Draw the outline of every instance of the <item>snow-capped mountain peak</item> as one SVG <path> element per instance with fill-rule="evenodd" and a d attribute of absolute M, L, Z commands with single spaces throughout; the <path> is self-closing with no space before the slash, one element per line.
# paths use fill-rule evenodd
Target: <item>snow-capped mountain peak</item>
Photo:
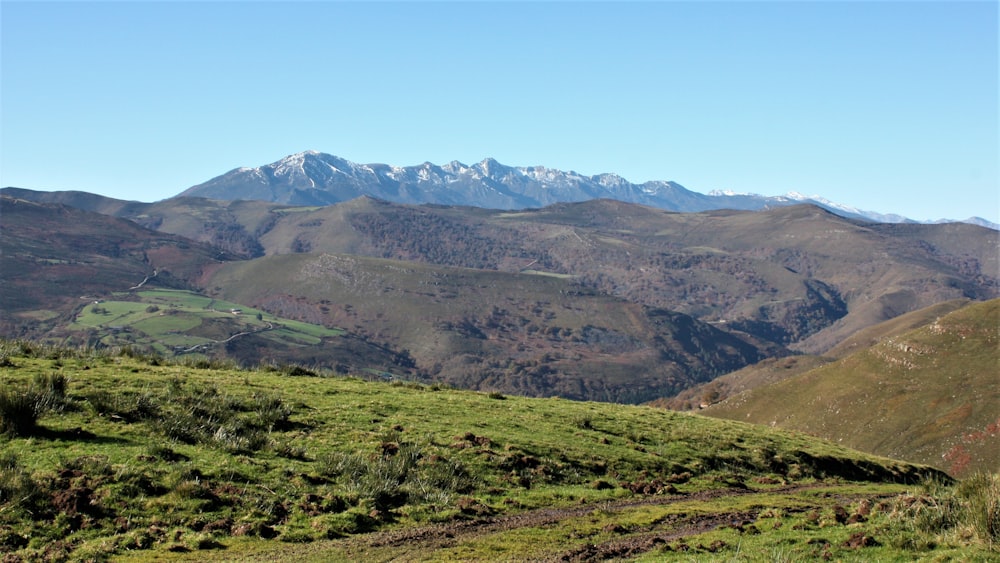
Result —
<path fill-rule="evenodd" d="M 513 167 L 502 164 L 490 156 L 470 166 L 455 160 L 441 166 L 428 162 L 415 166 L 400 167 L 381 164 L 358 164 L 329 154 L 309 150 L 287 156 L 269 165 L 238 168 L 185 191 L 179 195 L 226 199 L 257 199 L 297 205 L 325 205 L 365 196 L 403 203 L 431 203 L 505 209 L 541 207 L 555 203 L 605 198 L 641 204 L 670 211 L 689 212 L 719 209 L 755 210 L 805 203 L 817 205 L 844 216 L 879 222 L 902 222 L 911 220 L 901 216 L 861 210 L 817 196 L 807 196 L 797 192 L 775 197 L 718 190 L 704 194 L 691 191 L 674 182 L 652 181 L 637 185 L 614 173 L 585 176 L 543 166 Z M 977 217 L 967 221 L 986 226 L 994 225 Z"/>

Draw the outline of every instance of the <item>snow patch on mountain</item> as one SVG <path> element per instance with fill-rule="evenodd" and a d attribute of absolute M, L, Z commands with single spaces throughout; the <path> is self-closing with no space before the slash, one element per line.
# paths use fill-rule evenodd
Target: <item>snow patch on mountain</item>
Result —
<path fill-rule="evenodd" d="M 560 202 L 571 202 L 605 198 L 640 204 L 676 212 L 694 212 L 720 209 L 757 210 L 808 202 L 844 216 L 876 222 L 913 222 L 905 217 L 863 210 L 818 196 L 791 192 L 781 196 L 767 196 L 730 190 L 714 190 L 706 194 L 691 191 L 676 183 L 668 181 L 652 181 L 637 185 L 614 173 L 585 176 L 573 171 L 568 172 L 541 166 L 513 167 L 502 164 L 490 156 L 471 166 L 455 160 L 440 166 L 428 162 L 415 166 L 400 167 L 381 164 L 357 164 L 329 154 L 309 150 L 287 156 L 271 164 L 258 167 L 241 167 L 184 191 L 179 195 L 224 199 L 258 199 L 296 205 L 325 205 L 365 196 L 401 203 L 430 203 L 504 209 L 541 207 Z M 980 218 L 970 218 L 967 222 L 996 229 L 997 225 Z"/>

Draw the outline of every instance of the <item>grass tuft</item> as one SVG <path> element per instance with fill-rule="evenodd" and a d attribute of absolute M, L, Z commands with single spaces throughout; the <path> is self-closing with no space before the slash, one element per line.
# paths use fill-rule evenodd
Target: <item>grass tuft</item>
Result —
<path fill-rule="evenodd" d="M 881 506 L 890 519 L 887 534 L 891 545 L 901 549 L 928 551 L 943 543 L 949 542 L 952 536 L 973 538 L 990 552 L 1000 551 L 1000 474 L 978 473 L 955 485 L 946 485 L 935 482 L 928 482 L 920 492 L 899 496 Z"/>
<path fill-rule="evenodd" d="M 15 454 L 0 454 L 0 506 L 13 508 L 16 514 L 22 514 L 31 515 L 37 512 L 37 508 L 44 498 L 43 490 L 32 478 L 29 472 L 23 466 Z M 0 547 L 3 547 L 2 541 Z"/>
<path fill-rule="evenodd" d="M 992 552 L 1000 551 L 1000 475 L 993 473 L 977 473 L 961 482 L 957 488 L 956 495 L 963 501 L 963 513 L 961 519 L 961 524 L 971 529 L 977 539 Z"/>
<path fill-rule="evenodd" d="M 66 378 L 61 374 L 36 374 L 32 383 L 26 388 L 15 386 L 8 386 L 0 390 L 0 434 L 11 436 L 30 436 L 38 431 L 37 421 L 42 415 L 53 411 L 58 412 L 66 408 Z"/>

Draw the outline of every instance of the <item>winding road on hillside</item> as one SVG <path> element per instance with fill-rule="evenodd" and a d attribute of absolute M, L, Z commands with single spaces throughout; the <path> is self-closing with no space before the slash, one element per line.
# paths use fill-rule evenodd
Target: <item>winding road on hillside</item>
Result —
<path fill-rule="evenodd" d="M 245 331 L 234 334 L 222 341 L 212 340 L 208 343 L 198 344 L 189 348 L 180 351 L 177 353 L 190 353 L 200 348 L 205 348 L 222 344 L 225 344 L 239 337 L 267 331 L 274 329 L 274 325 L 268 321 L 264 323 L 268 326 L 250 331 Z"/>
<path fill-rule="evenodd" d="M 154 278 L 158 275 L 158 271 L 154 268 L 152 275 L 148 275 L 138 284 L 134 286 L 129 288 L 129 291 L 139 289 L 145 285 L 150 279 Z"/>

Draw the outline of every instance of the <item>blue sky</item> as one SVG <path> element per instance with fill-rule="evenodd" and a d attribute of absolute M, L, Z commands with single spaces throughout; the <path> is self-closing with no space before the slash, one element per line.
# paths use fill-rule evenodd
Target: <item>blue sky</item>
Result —
<path fill-rule="evenodd" d="M 776 195 L 793 190 L 874 211 L 899 213 L 919 220 L 980 216 L 1000 223 L 997 2 L 824 2 L 466 3 L 1 2 L 0 185 L 46 190 L 73 189 L 144 201 L 160 200 L 236 167 L 267 164 L 292 153 L 313 148 L 361 163 L 476 162 L 489 156 L 509 165 L 541 165 L 588 174 L 615 172 L 634 182 L 672 180 L 700 193 L 720 189 Z"/>

